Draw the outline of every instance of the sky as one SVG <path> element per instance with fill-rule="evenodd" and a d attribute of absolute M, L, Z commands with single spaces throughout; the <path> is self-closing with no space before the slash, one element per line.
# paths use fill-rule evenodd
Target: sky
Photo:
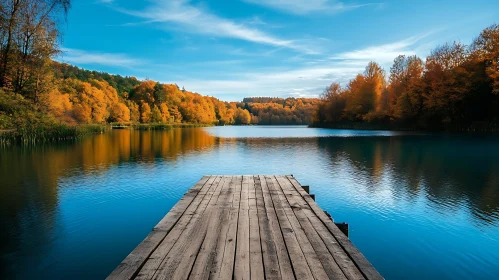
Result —
<path fill-rule="evenodd" d="M 395 57 L 400 54 L 415 55 L 425 58 L 433 48 L 446 42 L 459 41 L 468 45 L 486 27 L 499 22 L 499 0 L 416 0 L 358 0 L 354 1 L 316 0 L 73 0 L 67 22 L 62 25 L 61 55 L 56 59 L 83 68 L 168 83 L 175 83 L 188 90 L 230 101 L 239 101 L 248 96 L 297 97 L 318 97 L 331 82 L 338 82 L 344 85 L 364 69 L 369 61 L 377 61 L 388 72 Z"/>

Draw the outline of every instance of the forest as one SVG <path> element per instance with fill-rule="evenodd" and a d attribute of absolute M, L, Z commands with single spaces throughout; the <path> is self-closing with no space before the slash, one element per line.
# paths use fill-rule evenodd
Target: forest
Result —
<path fill-rule="evenodd" d="M 48 75 L 52 75 L 50 83 L 55 86 L 49 88 L 44 92 L 34 95 L 32 90 L 19 89 L 22 94 L 15 94 L 13 89 L 1 92 L 0 104 L 4 117 L 3 127 L 16 122 L 6 120 L 5 115 L 14 113 L 12 116 L 29 112 L 17 112 L 7 105 L 14 104 L 13 100 L 18 99 L 39 106 L 36 108 L 58 121 L 71 125 L 78 124 L 102 124 L 115 122 L 124 123 L 188 123 L 222 125 L 243 124 L 310 124 L 319 101 L 318 99 L 297 98 L 267 98 L 268 102 L 262 102 L 260 98 L 246 98 L 241 102 L 225 102 L 213 97 L 205 96 L 179 88 L 177 84 L 163 84 L 150 80 L 140 81 L 133 77 L 125 77 L 94 71 L 89 71 L 67 64 L 50 61 Z"/>
<path fill-rule="evenodd" d="M 60 52 L 58 46 L 60 37 L 59 26 L 63 23 L 70 6 L 70 0 L 14 0 L 0 3 L 0 129 L 14 129 L 26 131 L 57 127 L 61 128 L 84 124 L 129 123 L 155 123 L 172 124 L 185 123 L 215 125 L 250 124 L 308 124 L 312 122 L 312 117 L 320 100 L 299 98 L 275 99 L 269 98 L 267 102 L 257 99 L 251 99 L 241 102 L 225 102 L 215 98 L 188 91 L 174 84 L 164 84 L 150 80 L 141 81 L 135 78 L 87 70 L 53 60 Z"/>
<path fill-rule="evenodd" d="M 401 55 L 396 57 L 388 74 L 377 62 L 369 62 L 363 74 L 359 74 L 344 87 L 335 82 L 326 88 L 321 96 L 321 102 L 314 117 L 314 126 L 331 127 L 357 127 L 370 127 L 361 124 L 386 124 L 388 128 L 397 128 L 471 130 L 497 130 L 499 116 L 499 25 L 495 24 L 484 29 L 469 46 L 458 42 L 447 43 L 434 49 L 425 60 L 418 57 Z"/>

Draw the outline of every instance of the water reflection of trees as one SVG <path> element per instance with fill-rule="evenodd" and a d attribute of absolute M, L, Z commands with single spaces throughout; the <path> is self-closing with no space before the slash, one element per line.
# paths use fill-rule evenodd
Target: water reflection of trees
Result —
<path fill-rule="evenodd" d="M 384 175 L 390 176 L 394 191 L 406 197 L 413 197 L 422 194 L 438 206 L 442 205 L 448 210 L 457 210 L 458 205 L 467 205 L 474 216 L 489 222 L 499 220 L 499 143 L 497 138 L 491 138 L 477 139 L 471 136 L 406 136 L 402 137 L 360 137 L 338 138 L 322 138 L 318 140 L 319 148 L 325 150 L 333 163 L 347 159 L 352 168 L 362 171 L 369 176 L 370 182 L 379 182 Z M 377 189 L 369 189 L 375 192 Z"/>
<path fill-rule="evenodd" d="M 7 268 L 7 264 L 11 264 L 23 254 L 33 255 L 44 248 L 43 244 L 50 244 L 55 226 L 55 218 L 58 201 L 59 181 L 62 176 L 71 176 L 70 172 L 102 172 L 115 165 L 127 162 L 141 162 L 141 164 L 154 164 L 155 160 L 168 161 L 175 161 L 181 155 L 212 148 L 217 140 L 201 129 L 176 129 L 167 131 L 135 131 L 125 130 L 115 131 L 87 138 L 75 143 L 55 144 L 30 147 L 4 147 L 0 149 L 0 229 L 0 250 L 0 278 L 14 267 Z"/>

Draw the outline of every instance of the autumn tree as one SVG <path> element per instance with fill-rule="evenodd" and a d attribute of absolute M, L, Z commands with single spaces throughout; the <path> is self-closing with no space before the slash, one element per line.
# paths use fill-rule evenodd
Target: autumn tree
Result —
<path fill-rule="evenodd" d="M 154 96 L 156 86 L 156 82 L 149 80 L 145 80 L 147 81 L 144 81 L 138 85 L 131 91 L 130 95 L 131 99 L 138 103 L 143 102 L 145 102 L 149 104 L 153 104 L 155 101 L 155 94 Z"/>
<path fill-rule="evenodd" d="M 161 103 L 159 107 L 161 114 L 161 122 L 165 123 L 169 123 L 170 121 L 170 115 L 169 110 L 166 104 L 165 103 Z"/>
<path fill-rule="evenodd" d="M 159 108 L 155 105 L 154 106 L 151 113 L 151 121 L 156 123 L 160 123 L 163 122 L 163 117 Z"/>
<path fill-rule="evenodd" d="M 130 122 L 130 109 L 123 103 L 115 103 L 110 106 L 110 119 L 108 119 L 112 122 L 126 122 L 124 123 Z"/>
<path fill-rule="evenodd" d="M 33 98 L 36 102 L 42 89 L 49 90 L 45 85 L 47 81 L 46 76 L 49 72 L 48 65 L 51 57 L 57 53 L 57 40 L 59 33 L 57 22 L 61 15 L 66 15 L 70 7 L 70 0 L 9 0 L 1 2 L 0 11 L 0 87 L 10 87 L 15 91 Z"/>
<path fill-rule="evenodd" d="M 320 108 L 318 112 L 318 120 L 324 122 L 335 122 L 340 121 L 343 117 L 345 106 L 346 105 L 344 96 L 342 95 L 343 91 L 339 83 L 333 83 L 328 87 L 326 88 L 321 96 L 321 101 Z"/>
<path fill-rule="evenodd" d="M 148 103 L 144 102 L 142 102 L 140 108 L 140 119 L 142 123 L 147 123 L 151 121 L 152 114 L 151 109 Z"/>
<path fill-rule="evenodd" d="M 390 75 L 389 79 L 390 83 L 387 90 L 387 99 L 390 113 L 392 117 L 405 120 L 412 119 L 422 113 L 424 100 L 423 95 L 423 86 L 421 78 L 422 78 L 424 67 L 422 60 L 416 56 L 410 56 L 400 55 L 395 59 L 390 71 Z"/>
<path fill-rule="evenodd" d="M 134 123 L 138 123 L 140 120 L 140 112 L 138 104 L 130 100 L 126 100 L 125 104 L 126 104 L 130 111 L 130 121 Z"/>
<path fill-rule="evenodd" d="M 251 123 L 251 117 L 250 113 L 246 110 L 241 108 L 237 108 L 234 119 L 235 119 L 235 123 L 238 124 L 246 125 Z"/>
<path fill-rule="evenodd" d="M 451 123 L 460 117 L 459 107 L 469 89 L 469 85 L 466 70 L 463 65 L 466 60 L 468 55 L 468 51 L 467 47 L 457 42 L 450 44 L 445 44 L 434 49 L 431 54 L 427 59 L 423 80 L 424 86 L 424 101 L 427 111 L 427 115 L 432 122 L 441 123 Z"/>
<path fill-rule="evenodd" d="M 484 62 L 486 68 L 486 72 L 488 76 L 492 82 L 492 90 L 494 94 L 499 94 L 499 24 L 494 24 L 489 27 L 485 28 L 480 34 L 474 41 L 471 47 L 472 51 L 472 58 Z"/>

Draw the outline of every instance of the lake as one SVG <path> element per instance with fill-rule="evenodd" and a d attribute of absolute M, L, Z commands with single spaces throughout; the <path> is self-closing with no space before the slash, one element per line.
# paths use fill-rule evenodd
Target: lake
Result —
<path fill-rule="evenodd" d="M 496 279 L 499 274 L 499 137 L 492 135 L 441 135 L 418 133 L 314 129 L 301 126 L 293 127 L 252 126 L 248 127 L 218 127 L 149 131 L 115 130 L 70 143 L 41 145 L 32 147 L 0 147 L 0 278 L 41 279 L 75 279 L 104 278 L 132 251 L 190 187 L 206 174 L 292 174 L 304 185 L 309 185 L 319 205 L 331 214 L 336 221 L 350 223 L 350 239 L 386 279 Z"/>

